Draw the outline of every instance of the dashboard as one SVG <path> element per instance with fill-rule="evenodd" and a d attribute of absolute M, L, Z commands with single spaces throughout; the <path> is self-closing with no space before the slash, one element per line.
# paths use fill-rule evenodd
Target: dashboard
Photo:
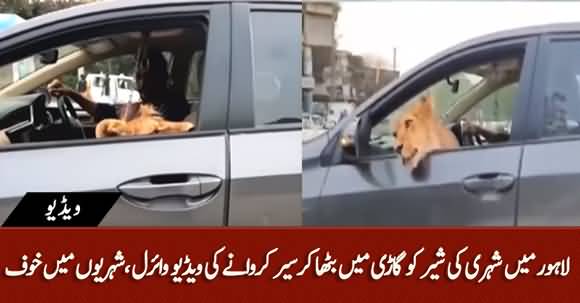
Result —
<path fill-rule="evenodd" d="M 43 117 L 35 116 L 35 112 L 42 111 L 41 105 L 42 107 L 43 100 L 38 99 L 44 99 L 41 94 L 36 94 L 34 95 L 30 95 L 8 98 L 4 99 L 0 101 L 0 128 L 12 142 L 18 142 L 18 135 L 34 127 L 35 123 Z"/>
<path fill-rule="evenodd" d="M 7 136 L 11 143 L 23 143 L 62 140 L 78 139 L 84 137 L 83 130 L 73 127 L 64 123 L 62 115 L 52 99 L 47 93 L 37 93 L 22 96 L 5 98 L 0 99 L 0 131 Z"/>

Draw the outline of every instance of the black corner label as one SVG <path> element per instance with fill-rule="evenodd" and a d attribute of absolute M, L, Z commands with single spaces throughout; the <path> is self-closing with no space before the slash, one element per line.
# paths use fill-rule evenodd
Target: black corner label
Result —
<path fill-rule="evenodd" d="M 120 197 L 120 193 L 110 192 L 93 192 L 55 193 L 57 192 L 45 193 L 35 192 L 26 194 L 4 222 L 3 227 L 97 227 L 105 216 Z"/>

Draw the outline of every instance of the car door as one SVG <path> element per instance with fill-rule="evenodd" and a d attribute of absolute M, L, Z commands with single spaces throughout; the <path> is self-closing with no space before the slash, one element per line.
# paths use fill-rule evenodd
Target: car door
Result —
<path fill-rule="evenodd" d="M 351 117 L 352 121 L 340 123 L 341 130 L 329 135 L 329 142 L 322 155 L 318 170 L 327 169 L 322 175 L 309 168 L 308 174 L 311 180 L 323 180 L 318 198 L 305 200 L 305 225 L 402 225 L 424 226 L 428 225 L 481 226 L 487 225 L 500 226 L 514 225 L 517 196 L 517 185 L 522 149 L 519 141 L 523 125 L 521 121 L 527 107 L 527 91 L 535 58 L 535 38 L 481 44 L 477 47 L 467 46 L 463 49 L 450 50 L 409 73 L 407 78 L 358 115 Z M 393 152 L 370 153 L 362 156 L 347 159 L 340 145 L 340 136 L 359 121 L 359 126 L 366 123 L 365 115 L 378 114 L 385 118 L 406 101 L 432 82 L 453 73 L 457 64 L 464 65 L 494 52 L 509 52 L 514 48 L 523 51 L 523 62 L 516 103 L 513 111 L 512 142 L 482 147 L 464 147 L 460 149 L 436 152 L 428 157 L 424 170 L 418 175 L 412 174 L 402 163 L 400 157 Z"/>
<path fill-rule="evenodd" d="M 101 226 L 186 226 L 190 225 L 219 226 L 225 224 L 225 212 L 227 204 L 228 182 L 227 134 L 225 130 L 226 110 L 229 94 L 230 23 L 229 4 L 187 4 L 169 5 L 163 3 L 140 6 L 124 2 L 98 4 L 57 13 L 37 19 L 1 41 L 0 61 L 15 60 L 32 51 L 54 47 L 72 37 L 91 37 L 95 29 L 115 31 L 122 31 L 124 22 L 170 22 L 175 18 L 203 17 L 208 21 L 205 64 L 212 67 L 205 70 L 203 78 L 202 100 L 197 129 L 192 133 L 133 138 L 78 140 L 63 142 L 30 143 L 0 148 L 0 221 L 4 221 L 27 192 L 67 192 L 122 191 L 121 196 L 102 220 Z M 215 190 L 210 196 L 201 196 L 207 188 Z M 188 193 L 186 197 L 174 195 L 179 193 Z"/>
<path fill-rule="evenodd" d="M 301 94 L 301 42 L 302 10 L 301 2 L 294 3 L 235 3 L 231 6 L 234 25 L 232 36 L 233 61 L 232 66 L 232 91 L 230 103 L 228 128 L 230 133 L 231 185 L 228 225 L 239 226 L 289 225 L 294 226 L 302 224 L 301 189 L 301 106 L 299 101 Z"/>
<path fill-rule="evenodd" d="M 541 40 L 537 71 L 535 73 L 533 96 L 533 109 L 530 113 L 527 126 L 535 136 L 525 145 L 523 154 L 518 213 L 518 225 L 527 226 L 575 226 L 580 224 L 580 163 L 579 159 L 580 151 L 580 78 L 580 32 L 567 31 L 567 33 L 544 35 Z"/>

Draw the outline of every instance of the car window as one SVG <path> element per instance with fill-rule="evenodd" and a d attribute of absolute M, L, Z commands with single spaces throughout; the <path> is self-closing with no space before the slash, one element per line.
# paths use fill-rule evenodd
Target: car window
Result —
<path fill-rule="evenodd" d="M 491 129 L 503 130 L 509 134 L 511 131 L 511 123 L 513 112 L 514 101 L 518 90 L 518 83 L 513 83 L 501 88 L 485 98 L 472 108 L 469 112 L 465 114 L 464 118 L 469 121 L 478 125 Z"/>
<path fill-rule="evenodd" d="M 199 51 L 199 45 L 206 45 L 206 41 L 194 41 L 207 38 L 204 25 L 197 23 L 196 27 L 152 30 L 148 43 L 149 54 L 154 54 L 157 49 L 161 56 L 148 58 L 141 71 L 149 69 L 151 78 L 141 79 L 142 87 L 138 85 L 136 50 L 144 43 L 140 32 L 122 32 L 108 36 L 91 37 L 59 47 L 59 61 L 48 65 L 38 64 L 38 56 L 34 55 L 0 67 L 0 71 L 16 71 L 19 63 L 31 61 L 32 66 L 23 72 L 3 73 L 5 85 L 0 88 L 0 132 L 9 137 L 11 144 L 86 139 L 135 135 L 151 135 L 161 133 L 183 133 L 195 130 L 195 123 L 198 118 L 185 96 L 174 92 L 172 86 L 176 80 L 183 84 L 189 79 L 175 79 L 171 71 L 175 52 L 186 55 Z M 125 126 L 121 129 L 112 126 L 110 119 L 124 119 L 132 123 L 132 118 L 143 113 L 135 103 L 143 102 L 142 98 L 158 112 L 163 121 L 159 129 L 145 128 L 145 124 L 132 127 Z M 68 97 L 60 100 L 54 96 L 47 98 L 47 85 L 64 88 Z M 195 87 L 195 94 L 201 96 L 201 86 Z M 202 71 L 196 71 L 196 76 L 202 76 Z"/>
<path fill-rule="evenodd" d="M 192 108 L 191 121 L 194 122 L 198 121 L 199 117 L 200 108 L 202 85 L 204 70 L 205 54 L 204 50 L 199 50 L 194 52 L 192 56 L 187 79 L 186 88 L 186 98 L 189 104 L 190 103 Z"/>
<path fill-rule="evenodd" d="M 204 51 L 197 51 L 192 55 L 191 61 L 188 78 L 186 90 L 186 98 L 193 101 L 201 99 L 201 87 L 202 81 L 201 76 L 203 72 L 203 63 Z"/>
<path fill-rule="evenodd" d="M 543 135 L 547 137 L 574 134 L 580 134 L 580 56 L 578 52 L 580 51 L 580 41 L 555 41 L 550 44 L 547 74 L 547 81 L 545 86 L 544 111 L 544 122 Z"/>
<path fill-rule="evenodd" d="M 442 79 L 428 87 L 378 123 L 372 128 L 369 145 L 378 150 L 392 151 L 394 146 L 394 125 L 421 97 L 429 95 L 433 98 L 435 111 L 450 128 L 457 127 L 463 121 L 490 131 L 500 134 L 510 135 L 513 106 L 513 102 L 517 93 L 520 69 L 519 64 L 519 58 L 507 58 L 499 60 L 471 66 Z M 460 143 L 462 139 L 460 133 L 455 133 Z M 461 129 L 455 128 L 455 132 Z"/>
<path fill-rule="evenodd" d="M 29 57 L 28 57 L 6 65 L 0 67 L 0 89 L 5 87 L 15 82 L 25 78 L 34 72 L 46 66 L 40 60 L 40 55 L 34 55 Z M 73 45 L 67 45 L 62 47 L 58 48 L 58 58 L 61 59 L 79 50 L 79 48 Z"/>
<path fill-rule="evenodd" d="M 67 87 L 74 88 L 81 93 L 86 91 L 91 93 L 92 100 L 98 103 L 124 104 L 130 101 L 139 101 L 139 94 L 136 87 L 134 76 L 136 63 L 134 54 L 128 54 L 126 55 L 116 56 L 88 64 L 63 74 L 59 78 Z M 84 83 L 81 82 L 84 77 Z"/>
<path fill-rule="evenodd" d="M 256 126 L 261 125 L 285 123 L 296 123 L 301 121 L 300 103 L 301 95 L 301 43 L 300 39 L 301 18 L 300 14 L 289 12 L 264 12 L 256 11 L 251 13 L 251 25 L 254 61 L 254 121 Z M 275 28 L 283 28 L 284 30 L 275 30 Z"/>

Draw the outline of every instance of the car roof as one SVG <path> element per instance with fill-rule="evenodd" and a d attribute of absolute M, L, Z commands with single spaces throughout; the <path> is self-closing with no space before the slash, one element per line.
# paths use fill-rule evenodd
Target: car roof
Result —
<path fill-rule="evenodd" d="M 50 24 L 61 22 L 68 19 L 111 11 L 126 10 L 142 7 L 167 6 L 192 3 L 197 4 L 232 3 L 253 3 L 276 4 L 301 4 L 303 0 L 131 0 L 115 1 L 107 0 L 105 1 L 93 2 L 79 5 L 41 15 L 27 20 L 8 29 L 0 33 L 0 41 L 17 34 Z"/>
<path fill-rule="evenodd" d="M 556 33 L 563 33 L 580 32 L 580 22 L 571 22 L 569 23 L 558 23 L 535 25 L 500 31 L 484 35 L 468 40 L 457 45 L 459 47 L 465 44 L 468 45 L 473 45 L 500 40 L 509 39 L 534 35 Z"/>
<path fill-rule="evenodd" d="M 498 41 L 510 40 L 545 34 L 558 34 L 580 32 L 580 22 L 569 22 L 567 23 L 555 23 L 529 26 L 499 31 L 484 35 L 479 36 L 459 43 L 444 50 L 430 57 L 404 73 L 396 80 L 391 82 L 371 96 L 357 108 L 354 114 L 358 115 L 365 110 L 384 94 L 419 71 L 436 62 L 461 50 Z"/>

